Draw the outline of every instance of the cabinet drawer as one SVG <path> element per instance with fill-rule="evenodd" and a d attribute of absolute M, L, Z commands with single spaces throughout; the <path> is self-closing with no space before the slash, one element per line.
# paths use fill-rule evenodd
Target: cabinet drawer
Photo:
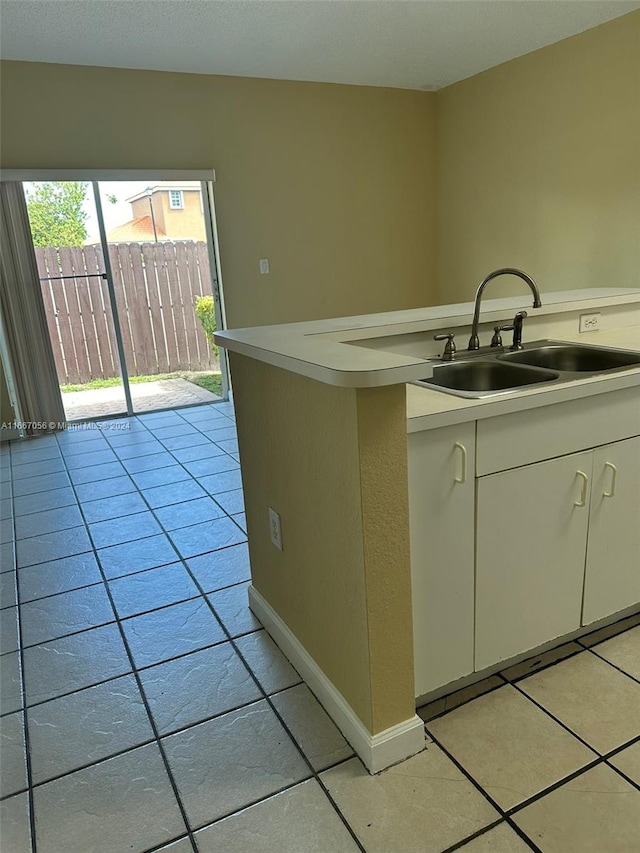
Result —
<path fill-rule="evenodd" d="M 516 413 L 478 421 L 477 428 L 476 467 L 477 476 L 487 475 L 640 435 L 640 393 L 638 388 L 630 388 Z"/>

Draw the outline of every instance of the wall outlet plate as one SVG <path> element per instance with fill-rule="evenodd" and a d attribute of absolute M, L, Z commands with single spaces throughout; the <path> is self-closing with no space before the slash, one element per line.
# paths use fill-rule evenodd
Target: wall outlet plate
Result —
<path fill-rule="evenodd" d="M 260 274 L 269 274 L 270 271 L 269 266 L 269 260 L 265 258 L 259 260 L 259 266 Z"/>
<path fill-rule="evenodd" d="M 279 514 L 271 507 L 269 507 L 269 519 L 270 537 L 273 545 L 281 551 L 283 550 L 281 523 Z"/>
<path fill-rule="evenodd" d="M 582 333 L 599 330 L 600 329 L 601 313 L 596 311 L 595 313 L 585 314 L 581 314 L 579 318 L 579 332 Z"/>

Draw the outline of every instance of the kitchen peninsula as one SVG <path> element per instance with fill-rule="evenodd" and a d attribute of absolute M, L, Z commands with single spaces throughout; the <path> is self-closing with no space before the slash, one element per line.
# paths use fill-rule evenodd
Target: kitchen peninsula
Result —
<path fill-rule="evenodd" d="M 548 458 L 580 452 L 584 456 L 603 443 L 621 442 L 640 433 L 640 366 L 480 399 L 466 399 L 407 383 L 429 377 L 443 345 L 432 340 L 435 334 L 454 331 L 466 342 L 474 306 L 467 303 L 381 314 L 218 332 L 215 341 L 228 350 L 237 422 L 252 572 L 250 605 L 373 773 L 424 748 L 424 726 L 415 712 L 416 699 L 452 691 L 491 669 L 492 661 L 518 659 L 531 636 L 538 648 L 559 638 L 555 621 L 544 640 L 535 626 L 525 638 L 483 636 L 479 656 L 473 626 L 473 583 L 466 593 L 456 586 L 473 578 L 474 518 L 474 477 L 483 477 L 486 484 L 504 469 L 499 458 L 506 443 L 514 450 L 506 468 L 545 466 Z M 543 307 L 531 310 L 529 295 L 484 301 L 480 329 L 481 344 L 487 343 L 494 325 L 510 321 L 516 311 L 527 309 L 524 342 L 548 338 L 640 350 L 640 290 L 606 288 L 542 294 Z M 418 476 L 410 471 L 413 457 L 436 452 L 459 481 L 461 459 L 440 444 L 446 428 L 466 428 L 465 456 L 466 506 L 459 516 L 443 506 L 431 466 Z M 564 417 L 571 423 L 592 425 L 563 444 L 537 447 L 537 436 L 545 430 L 543 413 Z M 424 603 L 416 579 L 417 561 L 427 553 L 430 571 L 455 580 Z M 579 316 L 585 313 L 599 314 L 599 331 L 579 334 Z M 269 508 L 280 515 L 282 550 L 272 543 Z M 602 434 L 609 417 L 593 417 L 593 411 L 606 412 L 609 405 L 619 416 L 612 434 Z M 507 437 L 514 433 L 528 436 L 524 448 Z M 557 419 L 548 421 L 553 435 L 562 435 Z M 556 614 L 562 636 L 566 636 L 564 614 Z M 476 459 L 476 440 L 485 448 Z M 411 448 L 418 434 L 423 448 Z M 492 595 L 490 582 L 483 594 Z"/>

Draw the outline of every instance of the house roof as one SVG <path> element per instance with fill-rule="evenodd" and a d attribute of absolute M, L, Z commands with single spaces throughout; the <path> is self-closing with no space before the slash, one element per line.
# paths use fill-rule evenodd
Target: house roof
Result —
<path fill-rule="evenodd" d="M 150 242 L 161 241 L 170 239 L 160 226 L 156 222 L 155 233 L 153 222 L 150 215 L 143 215 L 114 228 L 107 232 L 107 239 L 109 243 L 122 242 Z"/>

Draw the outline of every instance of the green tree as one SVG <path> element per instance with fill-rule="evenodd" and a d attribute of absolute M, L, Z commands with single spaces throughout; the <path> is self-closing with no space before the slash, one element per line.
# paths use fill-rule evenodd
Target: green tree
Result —
<path fill-rule="evenodd" d="M 27 192 L 27 205 L 34 245 L 46 247 L 82 246 L 87 236 L 86 223 L 88 215 L 83 208 L 88 186 L 87 182 L 52 181 L 33 185 L 33 189 Z"/>

